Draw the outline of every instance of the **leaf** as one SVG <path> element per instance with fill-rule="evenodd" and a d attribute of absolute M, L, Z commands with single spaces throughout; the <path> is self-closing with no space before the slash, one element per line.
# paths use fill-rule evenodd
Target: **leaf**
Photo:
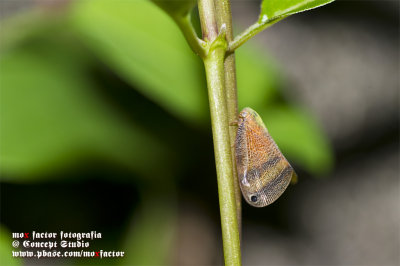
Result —
<path fill-rule="evenodd" d="M 267 57 L 265 52 L 263 52 L 255 47 L 249 45 L 235 51 L 236 56 L 237 82 L 239 106 L 250 106 L 257 110 L 277 100 L 280 93 L 278 90 L 279 85 L 281 81 L 278 74 L 278 70 L 271 58 Z"/>
<path fill-rule="evenodd" d="M 335 0 L 262 0 L 261 11 L 259 18 L 259 22 L 264 22 L 271 21 L 280 17 L 287 16 L 312 9 L 325 5 L 334 1 Z"/>
<path fill-rule="evenodd" d="M 193 9 L 196 4 L 196 0 L 150 0 L 160 7 L 172 17 L 175 18 L 180 17 L 184 17 L 189 14 L 189 12 Z"/>
<path fill-rule="evenodd" d="M 22 249 L 18 248 L 13 248 L 11 243 L 15 240 L 11 238 L 12 233 L 7 230 L 4 226 L 0 225 L 0 264 L 2 265 L 15 266 L 22 265 L 22 261 L 20 258 L 14 257 L 13 257 L 12 253 L 13 251 L 18 252 Z"/>
<path fill-rule="evenodd" d="M 112 68 L 144 95 L 161 106 L 170 113 L 191 124 L 205 124 L 208 120 L 208 110 L 207 91 L 202 61 L 190 49 L 178 27 L 165 13 L 149 1 L 142 0 L 130 1 L 118 1 L 99 0 L 95 1 L 75 1 L 72 10 L 71 21 L 81 34 L 83 40 L 106 64 Z"/>
<path fill-rule="evenodd" d="M 315 175 L 325 174 L 331 170 L 333 166 L 333 156 L 332 149 L 327 139 L 313 118 L 303 110 L 285 105 L 278 105 L 270 108 L 266 108 L 260 111 L 261 116 L 271 135 L 278 145 L 284 155 L 303 167 L 310 172 Z"/>
<path fill-rule="evenodd" d="M 80 47 L 65 25 L 54 25 L 54 21 L 49 21 L 52 30 L 46 29 L 44 37 L 39 34 L 25 40 L 2 55 L 0 60 L 1 70 L 0 125 L 0 163 L 3 180 L 13 181 L 17 179 L 33 179 L 56 170 L 85 165 L 91 160 L 95 160 L 121 166 L 143 177 L 163 177 L 167 165 L 171 163 L 172 157 L 166 146 L 143 128 L 123 116 L 108 103 L 88 74 L 89 60 L 87 52 Z"/>
<path fill-rule="evenodd" d="M 123 265 L 170 265 L 174 246 L 174 242 L 177 229 L 176 225 L 177 221 L 177 215 L 176 202 L 171 197 L 161 193 L 154 193 L 154 188 L 143 193 L 143 203 L 139 210 L 134 215 L 126 235 L 126 244 L 124 248 L 126 254 L 129 254 L 123 262 Z M 160 196 L 160 194 L 165 196 Z"/>

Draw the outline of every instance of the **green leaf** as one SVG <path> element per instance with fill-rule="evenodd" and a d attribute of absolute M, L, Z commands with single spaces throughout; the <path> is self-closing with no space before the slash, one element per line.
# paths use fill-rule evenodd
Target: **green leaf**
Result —
<path fill-rule="evenodd" d="M 129 120 L 110 104 L 90 77 L 88 72 L 89 62 L 87 51 L 83 50 L 65 25 L 54 25 L 53 30 L 46 29 L 44 36 L 39 35 L 27 39 L 2 54 L 0 61 L 1 68 L 0 127 L 0 140 L 1 144 L 0 155 L 1 174 L 4 180 L 15 181 L 15 178 L 31 179 L 56 170 L 85 165 L 91 160 L 97 160 L 124 167 L 143 177 L 163 177 L 165 173 L 165 166 L 171 163 L 172 157 L 165 144 L 153 136 L 143 128 Z M 55 21 L 48 21 L 48 25 L 53 25 Z"/>
<path fill-rule="evenodd" d="M 196 4 L 197 0 L 150 0 L 153 2 L 163 9 L 166 12 L 172 17 L 174 18 L 187 16 L 192 9 L 193 9 Z"/>
<path fill-rule="evenodd" d="M 143 197 L 143 203 L 139 210 L 133 215 L 126 237 L 126 243 L 124 249 L 127 255 L 122 265 L 170 265 L 174 246 L 175 237 L 177 230 L 177 214 L 176 203 L 171 197 L 161 193 L 155 193 L 152 189 L 142 193 Z"/>
<path fill-rule="evenodd" d="M 249 45 L 235 51 L 236 56 L 237 82 L 239 107 L 250 106 L 257 110 L 275 101 L 279 96 L 278 88 L 281 80 L 278 74 L 278 70 L 272 59 L 265 55 L 267 54 L 256 47 Z"/>
<path fill-rule="evenodd" d="M 283 154 L 310 172 L 315 175 L 325 174 L 331 170 L 333 166 L 333 156 L 332 149 L 327 139 L 313 118 L 303 110 L 285 105 L 281 105 L 261 110 L 260 114 L 271 135 L 280 148 Z"/>
<path fill-rule="evenodd" d="M 202 61 L 190 49 L 176 24 L 161 10 L 149 1 L 142 0 L 130 1 L 119 1 L 97 0 L 95 1 L 75 1 L 72 10 L 71 21 L 80 32 L 83 40 L 106 64 L 112 68 L 144 95 L 161 106 L 167 111 L 175 116 L 192 124 L 204 124 L 208 119 L 208 109 L 207 92 Z"/>
<path fill-rule="evenodd" d="M 13 248 L 12 243 L 15 240 L 11 238 L 12 233 L 7 230 L 4 226 L 0 225 L 0 263 L 1 265 L 14 266 L 22 265 L 22 260 L 19 258 L 13 257 L 12 253 L 13 251 L 18 252 L 22 249 L 18 248 Z"/>
<path fill-rule="evenodd" d="M 261 7 L 261 12 L 259 18 L 259 23 L 264 22 L 271 21 L 280 17 L 287 16 L 312 9 L 325 5 L 334 1 L 335 0 L 263 0 Z"/>

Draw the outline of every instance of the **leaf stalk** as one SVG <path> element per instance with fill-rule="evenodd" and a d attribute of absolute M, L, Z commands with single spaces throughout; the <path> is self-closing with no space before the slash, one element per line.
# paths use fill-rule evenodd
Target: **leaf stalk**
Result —
<path fill-rule="evenodd" d="M 230 42 L 228 48 L 227 52 L 228 54 L 232 53 L 239 47 L 256 35 L 265 29 L 271 26 L 281 20 L 287 17 L 288 16 L 280 16 L 282 17 L 278 17 L 271 20 L 261 20 L 255 23 L 250 26 L 245 30 L 234 38 L 234 40 Z"/>

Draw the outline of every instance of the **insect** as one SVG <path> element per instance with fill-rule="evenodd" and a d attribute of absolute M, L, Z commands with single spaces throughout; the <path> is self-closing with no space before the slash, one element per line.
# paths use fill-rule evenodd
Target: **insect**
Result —
<path fill-rule="evenodd" d="M 272 203 L 280 197 L 287 187 L 292 179 L 297 181 L 297 176 L 293 169 L 281 152 L 269 133 L 261 118 L 255 111 L 250 108 L 244 108 L 239 115 L 238 128 L 235 143 L 235 156 L 240 187 L 244 198 L 251 205 L 255 207 L 263 207 Z"/>

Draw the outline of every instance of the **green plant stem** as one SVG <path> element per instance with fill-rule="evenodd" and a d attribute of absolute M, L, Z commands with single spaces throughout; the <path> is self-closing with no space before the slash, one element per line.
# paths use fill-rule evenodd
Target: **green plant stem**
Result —
<path fill-rule="evenodd" d="M 224 251 L 225 265 L 241 265 L 239 228 L 238 227 L 235 196 L 233 175 L 228 116 L 224 88 L 224 60 L 226 47 L 219 45 L 215 47 L 213 45 L 204 61 L 206 71 L 209 99 L 213 136 L 218 185 L 218 190 L 220 206 L 221 222 L 223 246 Z"/>
<path fill-rule="evenodd" d="M 227 105 L 229 128 L 231 154 L 234 155 L 235 151 L 234 145 L 237 131 L 237 123 L 238 111 L 237 88 L 236 77 L 235 56 L 234 51 L 226 56 L 224 63 L 225 82 L 225 90 Z M 226 39 L 229 44 L 233 39 L 233 33 L 231 9 L 229 0 L 220 0 L 215 3 L 216 9 L 216 15 L 218 28 L 225 27 L 226 29 Z M 236 204 L 239 233 L 241 236 L 241 193 L 237 174 L 235 157 L 232 155 L 233 175 L 235 196 Z"/>
<path fill-rule="evenodd" d="M 205 46 L 206 48 L 206 43 L 202 40 L 198 38 L 190 20 L 190 14 L 185 15 L 187 16 L 181 17 L 174 17 L 174 19 L 181 30 L 186 40 L 191 48 L 196 54 L 202 58 L 204 58 L 206 53 Z"/>
<path fill-rule="evenodd" d="M 262 21 L 262 20 L 257 22 L 250 26 L 244 31 L 240 34 L 234 38 L 234 40 L 229 43 L 228 50 L 228 54 L 233 52 L 247 41 L 265 29 L 271 26 L 277 22 L 287 17 L 288 16 L 283 16 L 270 20 Z"/>
<path fill-rule="evenodd" d="M 206 72 L 212 127 L 217 176 L 221 221 L 222 235 L 225 265 L 241 265 L 240 241 L 234 183 L 233 174 L 234 171 L 232 161 L 231 144 L 229 128 L 229 116 L 227 106 L 227 97 L 225 89 L 225 72 L 224 63 L 227 46 L 227 42 L 225 36 L 226 27 L 221 27 L 221 32 L 218 34 L 218 28 L 214 0 L 199 0 L 198 5 L 203 37 L 207 44 L 208 51 L 203 59 Z"/>

